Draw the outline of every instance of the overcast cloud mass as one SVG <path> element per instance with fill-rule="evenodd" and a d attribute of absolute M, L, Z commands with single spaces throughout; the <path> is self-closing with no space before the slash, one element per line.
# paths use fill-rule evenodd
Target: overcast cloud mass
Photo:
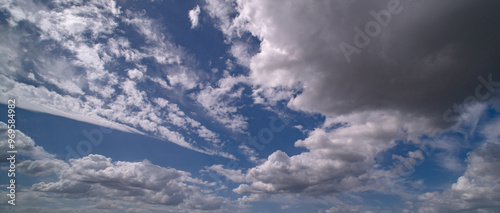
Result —
<path fill-rule="evenodd" d="M 500 2 L 464 0 L 419 0 L 335 1 L 299 0 L 294 1 L 238 0 L 153 1 L 111 0 L 40 1 L 36 0 L 18 1 L 0 0 L 0 111 L 7 115 L 9 100 L 16 99 L 16 206 L 9 204 L 9 196 L 1 196 L 0 210 L 7 212 L 336 212 L 500 212 L 500 48 Z M 9 170 L 8 117 L 4 116 L 0 122 L 0 185 L 2 194 L 8 194 Z"/>

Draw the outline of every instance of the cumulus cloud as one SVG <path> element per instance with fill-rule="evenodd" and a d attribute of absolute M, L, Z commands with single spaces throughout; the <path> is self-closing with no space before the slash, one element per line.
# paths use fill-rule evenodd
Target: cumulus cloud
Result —
<path fill-rule="evenodd" d="M 305 195 L 312 195 L 316 196 L 334 194 L 350 191 L 368 190 L 371 186 L 367 183 L 378 176 L 371 175 L 371 170 L 375 165 L 375 156 L 395 146 L 397 140 L 414 137 L 424 130 L 429 132 L 433 130 L 420 126 L 421 120 L 411 124 L 406 122 L 405 116 L 381 111 L 377 113 L 360 113 L 328 120 L 323 128 L 318 128 L 308 133 L 307 138 L 295 142 L 295 147 L 302 147 L 308 150 L 297 155 L 290 156 L 284 152 L 277 151 L 270 155 L 265 162 L 246 171 L 245 183 L 238 186 L 234 191 L 235 193 L 272 194 L 291 193 Z M 408 154 L 413 158 L 418 159 L 422 158 L 422 152 L 416 151 Z M 331 130 L 333 124 L 342 126 Z M 349 123 L 342 122 L 349 119 Z"/>
<path fill-rule="evenodd" d="M 92 202 L 100 201 L 92 208 L 101 209 L 124 209 L 116 204 L 122 202 L 135 203 L 135 205 L 160 205 L 169 206 L 175 209 L 206 210 L 214 210 L 219 209 L 228 202 L 225 198 L 214 195 L 209 189 L 215 184 L 192 177 L 190 173 L 172 168 L 163 167 L 153 164 L 147 160 L 139 162 L 115 161 L 101 155 L 91 155 L 76 159 L 70 159 L 69 164 L 56 158 L 53 154 L 46 152 L 43 147 L 35 145 L 35 141 L 16 129 L 16 150 L 26 158 L 16 164 L 16 168 L 21 173 L 39 177 L 51 174 L 57 174 L 57 180 L 53 182 L 44 182 L 50 179 L 33 184 L 30 189 L 20 189 L 25 196 L 40 196 L 51 197 L 46 202 L 55 202 L 59 199 L 67 199 L 86 200 Z M 0 122 L 1 135 L 6 133 L 7 125 Z M 7 150 L 7 143 L 0 143 L 0 148 Z M 27 202 L 26 207 L 34 203 Z M 2 159 L 8 158 L 2 154 Z M 85 208 L 79 210 L 85 211 Z M 2 163 L 6 163 L 3 159 Z M 57 209 L 62 211 L 65 209 Z"/>
<path fill-rule="evenodd" d="M 500 33 L 500 24 L 491 21 L 499 4 L 462 1 L 429 2 L 421 1 L 372 1 L 368 3 L 359 1 L 221 1 L 209 0 L 205 8 L 232 47 L 232 53 L 237 56 L 244 52 L 240 44 L 249 33 L 260 41 L 260 51 L 249 58 L 248 65 L 250 70 L 249 81 L 252 85 L 255 103 L 286 101 L 289 108 L 300 111 L 320 114 L 326 117 L 324 125 L 308 133 L 307 139 L 296 141 L 294 145 L 308 150 L 292 157 L 281 151 L 276 151 L 262 164 L 248 170 L 246 174 L 246 182 L 233 190 L 238 193 L 250 193 L 256 197 L 260 194 L 294 193 L 320 195 L 366 189 L 368 181 L 374 176 L 368 171 L 376 165 L 374 158 L 377 154 L 395 147 L 397 140 L 419 143 L 422 135 L 433 136 L 447 129 L 458 131 L 465 126 L 467 130 L 473 132 L 485 105 L 473 102 L 485 102 L 496 95 L 500 77 L 498 62 L 490 56 L 499 54 L 499 45 L 494 36 Z M 409 163 L 411 167 L 424 158 L 423 153 L 411 150 L 405 157 L 394 155 L 394 160 Z M 345 54 L 345 43 L 357 48 L 352 54 Z M 468 20 L 474 20 L 486 24 L 480 27 Z M 457 169 L 457 164 L 444 166 Z M 452 127 L 457 120 L 463 123 Z"/>
<path fill-rule="evenodd" d="M 296 88 L 303 91 L 289 100 L 288 106 L 293 109 L 330 115 L 338 115 L 369 110 L 388 109 L 395 109 L 405 113 L 432 118 L 434 126 L 444 127 L 451 124 L 443 121 L 443 113 L 454 104 L 459 104 L 481 84 L 479 77 L 486 79 L 493 72 L 493 81 L 498 81 L 498 63 L 489 56 L 498 54 L 497 43 L 492 35 L 498 34 L 500 26 L 489 19 L 496 16 L 493 8 L 498 8 L 498 3 L 454 2 L 452 8 L 445 2 L 399 1 L 394 2 L 400 12 L 392 14 L 389 23 L 380 26 L 376 36 L 368 37 L 369 44 L 360 48 L 360 53 L 351 55 L 352 62 L 348 64 L 339 45 L 343 42 L 353 45 L 357 37 L 355 28 L 365 31 L 365 25 L 371 21 L 376 20 L 370 11 L 376 13 L 394 6 L 385 1 L 374 1 L 367 4 L 356 1 L 298 1 L 293 3 L 278 1 L 257 1 L 232 1 L 236 15 L 235 19 L 230 19 L 231 10 L 210 8 L 217 4 L 232 5 L 226 1 L 207 1 L 207 9 L 212 16 L 218 17 L 220 29 L 227 37 L 234 38 L 245 32 L 251 33 L 260 40 L 260 51 L 250 59 L 250 77 L 255 85 L 273 88 L 281 87 Z M 480 21 L 488 24 L 480 27 L 466 20 Z M 482 87 L 480 92 L 487 93 L 487 89 Z M 492 48 L 483 49 L 484 45 Z"/>
<path fill-rule="evenodd" d="M 35 145 L 35 143 L 30 137 L 26 135 L 22 132 L 16 129 L 15 148 L 23 155 L 29 157 L 33 159 L 42 159 L 53 158 L 56 156 L 45 151 L 43 147 Z M 6 123 L 0 122 L 0 137 L 5 139 L 9 137 L 7 137 L 7 133 L 8 127 Z M 9 150 L 9 144 L 6 140 L 0 144 L 0 148 L 3 150 Z M 2 152 L 4 153 L 0 153 L 1 162 L 7 162 L 6 158 L 10 155 L 6 152 Z"/>
<path fill-rule="evenodd" d="M 61 160 L 55 158 L 55 155 L 48 153 L 43 147 L 36 145 L 34 141 L 28 136 L 19 130 L 15 130 L 16 134 L 15 147 L 19 154 L 27 159 L 17 162 L 16 166 L 19 172 L 33 176 L 42 176 L 52 174 L 57 174 L 63 169 L 68 167 L 67 163 Z M 7 124 L 0 122 L 0 138 L 7 138 Z M 0 163 L 5 164 L 9 162 L 7 159 L 10 154 L 6 152 L 0 154 Z M 0 148 L 3 150 L 9 150 L 9 144 L 5 141 L 4 143 L 0 143 Z"/>
<path fill-rule="evenodd" d="M 333 207 L 327 210 L 323 210 L 317 212 L 319 213 L 342 213 L 357 212 L 361 212 L 359 206 L 353 206 L 343 203 L 339 203 L 341 204 L 336 205 Z"/>
<path fill-rule="evenodd" d="M 467 163 L 467 168 L 464 174 L 458 178 L 456 182 L 448 189 L 442 192 L 435 191 L 426 193 L 419 196 L 419 200 L 422 201 L 421 205 L 418 210 L 420 212 L 455 212 L 460 211 L 483 212 L 496 212 L 500 210 L 500 172 L 496 169 L 500 167 L 500 163 L 499 120 L 497 119 L 484 127 L 482 133 L 486 139 L 482 145 L 468 154 Z"/>
<path fill-rule="evenodd" d="M 52 174 L 57 174 L 63 169 L 68 167 L 67 163 L 61 160 L 55 159 L 42 159 L 38 160 L 24 160 L 20 162 L 17 166 L 21 172 L 32 176 L 42 176 Z"/>
<path fill-rule="evenodd" d="M 170 168 L 161 167 L 153 164 L 146 160 L 141 162 L 129 162 L 121 161 L 113 162 L 111 159 L 101 155 L 91 155 L 78 159 L 71 159 L 69 167 L 61 169 L 58 182 L 42 182 L 34 184 L 30 189 L 34 191 L 53 193 L 58 196 L 70 197 L 74 199 L 82 199 L 98 197 L 103 200 L 119 200 L 149 204 L 172 206 L 182 206 L 189 209 L 197 209 L 212 210 L 221 208 L 221 205 L 225 202 L 224 198 L 212 195 L 202 191 L 200 187 L 209 183 L 191 177 L 190 173 Z"/>

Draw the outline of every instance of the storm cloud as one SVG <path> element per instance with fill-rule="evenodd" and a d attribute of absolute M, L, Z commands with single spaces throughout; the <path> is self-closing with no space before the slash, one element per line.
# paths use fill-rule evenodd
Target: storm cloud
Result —
<path fill-rule="evenodd" d="M 249 1 L 239 2 L 239 15 L 233 22 L 236 29 L 249 31 L 261 40 L 260 52 L 252 57 L 250 64 L 251 72 L 250 76 L 256 84 L 265 87 L 280 87 L 298 88 L 302 93 L 291 99 L 287 105 L 293 109 L 332 115 L 374 110 L 393 110 L 417 117 L 423 116 L 433 119 L 433 123 L 438 127 L 449 126 L 463 110 L 452 108 L 454 104 L 462 104 L 466 97 L 481 93 L 480 101 L 484 101 L 492 91 L 492 87 L 500 85 L 499 67 L 500 63 L 495 57 L 500 53 L 500 44 L 497 40 L 500 34 L 500 23 L 493 21 L 498 19 L 497 11 L 500 7 L 499 2 L 483 1 L 402 1 L 298 1 L 293 3 L 278 1 Z M 352 49 L 341 48 L 343 43 L 356 48 L 358 52 L 348 52 Z M 446 115 L 447 119 L 443 119 L 443 114 L 451 107 L 454 112 Z M 484 82 L 490 82 L 489 86 Z"/>

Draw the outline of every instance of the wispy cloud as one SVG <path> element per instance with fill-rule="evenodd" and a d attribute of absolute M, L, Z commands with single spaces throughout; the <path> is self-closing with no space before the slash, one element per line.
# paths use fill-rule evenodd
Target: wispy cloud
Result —
<path fill-rule="evenodd" d="M 218 135 L 202 124 L 183 112 L 180 106 L 170 102 L 166 113 L 161 111 L 162 107 L 155 101 L 156 97 L 150 89 L 177 92 L 174 88 L 181 87 L 183 91 L 198 87 L 198 74 L 191 65 L 183 49 L 171 43 L 162 31 L 161 25 L 141 13 L 127 10 L 123 11 L 114 1 L 107 2 L 93 1 L 79 3 L 74 5 L 70 3 L 57 3 L 51 5 L 59 9 L 50 9 L 29 1 L 23 4 L 3 4 L 4 9 L 12 14 L 9 20 L 10 27 L 20 24 L 30 24 L 32 33 L 28 35 L 29 40 L 16 39 L 16 36 L 9 36 L 10 42 L 2 42 L 2 47 L 10 52 L 13 63 L 4 63 L 6 70 L 23 70 L 18 73 L 4 71 L 0 77 L 4 79 L 2 99 L 3 104 L 10 96 L 18 98 L 20 108 L 48 113 L 98 125 L 102 125 L 124 131 L 149 135 L 167 140 L 192 150 L 212 155 L 234 158 L 231 154 L 221 151 L 223 145 Z M 121 36 L 117 28 L 120 24 L 130 27 L 141 35 L 145 42 L 134 45 L 141 48 L 134 48 L 126 37 Z M 26 72 L 20 64 L 24 60 L 32 61 L 36 69 Z M 190 134 L 210 143 L 206 145 L 193 144 Z M 37 45 L 47 44 L 47 51 L 32 48 Z M 129 62 L 129 66 L 117 65 L 122 58 Z M 50 50 L 65 51 L 70 54 L 52 54 Z M 33 50 L 33 54 L 22 54 L 22 49 Z M 154 63 L 146 63 L 150 59 L 154 59 Z M 126 73 L 120 73 L 123 68 Z"/>
<path fill-rule="evenodd" d="M 199 22 L 199 16 L 201 11 L 199 5 L 196 5 L 193 9 L 189 11 L 188 15 L 191 22 L 191 28 L 193 29 L 197 27 Z"/>

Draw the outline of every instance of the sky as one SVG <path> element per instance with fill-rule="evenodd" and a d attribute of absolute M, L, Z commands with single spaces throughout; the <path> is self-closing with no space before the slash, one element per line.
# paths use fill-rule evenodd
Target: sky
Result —
<path fill-rule="evenodd" d="M 500 212 L 500 59 L 500 25 L 499 18 L 500 2 L 464 0 L 380 0 L 372 1 L 350 0 L 198 0 L 194 1 L 84 0 L 67 1 L 29 0 L 24 1 L 0 0 L 0 133 L 0 212 L 307 212 L 322 213 L 345 212 L 391 212 L 420 213 L 445 212 Z M 9 205 L 9 191 L 8 103 L 15 98 L 16 171 L 16 205 Z"/>

